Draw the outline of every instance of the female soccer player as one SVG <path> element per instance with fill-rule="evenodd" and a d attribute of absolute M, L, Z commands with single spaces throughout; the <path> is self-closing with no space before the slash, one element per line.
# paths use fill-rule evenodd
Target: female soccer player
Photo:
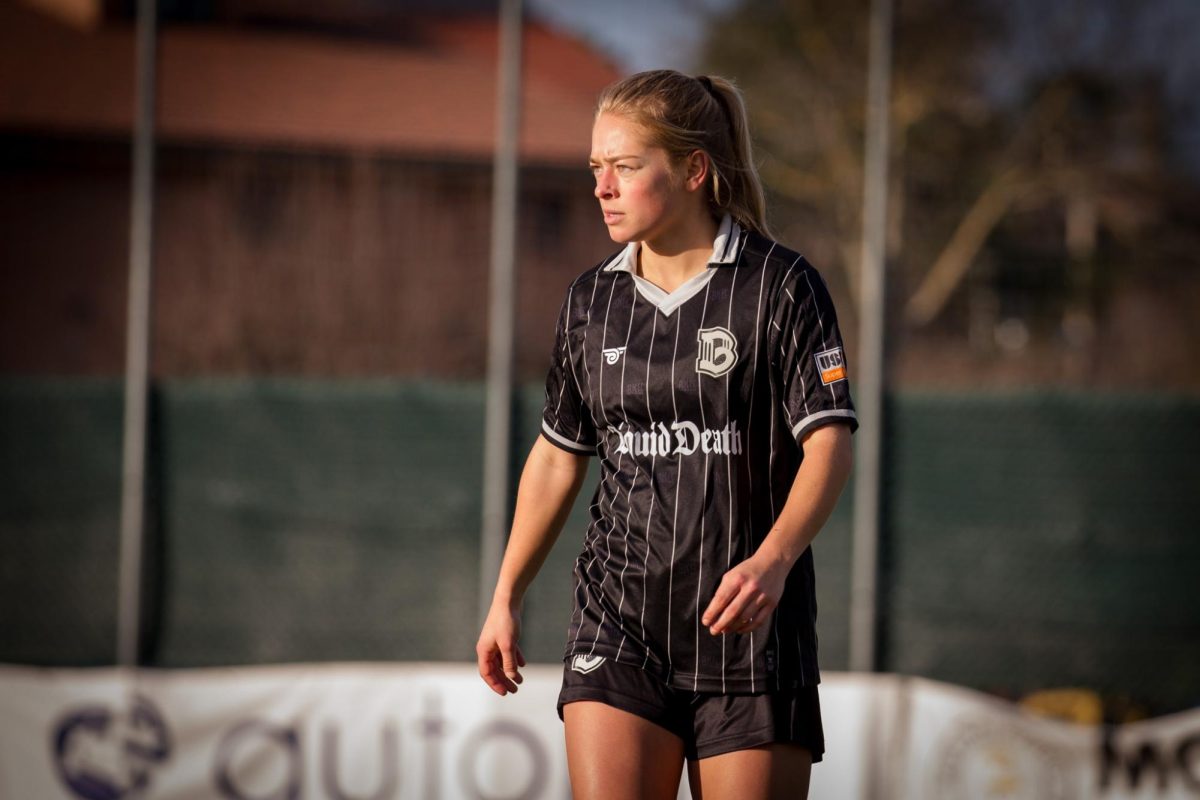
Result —
<path fill-rule="evenodd" d="M 510 537 L 490 611 L 476 646 L 480 675 L 500 695 L 516 691 L 525 661 L 518 644 L 522 597 L 556 539 L 584 477 L 589 456 L 600 458 L 601 473 L 581 554 L 575 564 L 575 591 L 558 713 L 564 719 L 570 777 L 575 798 L 675 798 L 685 759 L 693 796 L 710 800 L 806 796 L 811 764 L 824 750 L 818 695 L 812 541 L 830 514 L 851 467 L 850 434 L 856 425 L 836 316 L 821 277 L 804 258 L 770 239 L 740 92 L 726 80 L 660 70 L 637 74 L 608 87 L 599 98 L 590 161 L 604 224 L 622 249 L 572 282 L 558 320 L 556 348 L 548 377 L 542 431 L 523 469 Z"/>

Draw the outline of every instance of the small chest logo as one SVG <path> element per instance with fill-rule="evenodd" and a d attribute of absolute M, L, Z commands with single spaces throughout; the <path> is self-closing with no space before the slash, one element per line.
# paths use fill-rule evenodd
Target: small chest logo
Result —
<path fill-rule="evenodd" d="M 625 351 L 627 347 L 619 347 L 615 348 L 608 348 L 601 351 L 604 358 L 605 364 L 612 365 L 618 361 Z"/>
<path fill-rule="evenodd" d="M 602 665 L 606 659 L 602 656 L 593 656 L 577 655 L 572 659 L 571 670 L 584 674 L 590 673 Z"/>
<path fill-rule="evenodd" d="M 823 384 L 828 385 L 846 378 L 844 353 L 842 347 L 838 347 L 813 355 Z"/>
<path fill-rule="evenodd" d="M 731 332 L 722 327 L 700 329 L 698 333 L 698 356 L 696 364 L 696 372 L 718 377 L 730 371 L 737 362 L 737 341 Z"/>

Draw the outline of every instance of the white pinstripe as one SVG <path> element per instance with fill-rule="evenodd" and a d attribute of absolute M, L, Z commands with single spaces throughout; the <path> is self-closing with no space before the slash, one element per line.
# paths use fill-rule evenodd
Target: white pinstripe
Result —
<path fill-rule="evenodd" d="M 615 501 L 619 495 L 620 488 L 618 479 L 623 461 L 624 453 L 619 453 L 617 466 L 612 476 L 614 487 L 613 491 L 609 494 L 610 504 L 609 514 L 604 517 L 609 523 L 605 546 L 605 558 L 601 569 L 602 575 L 600 583 L 594 588 L 598 596 L 604 597 L 604 585 L 608 576 L 607 564 L 611 556 L 611 536 L 615 526 Z M 610 292 L 603 321 L 600 352 L 606 349 L 608 327 L 611 310 L 611 305 L 617 282 L 615 276 L 610 283 Z M 606 429 L 612 429 L 603 395 L 604 369 L 603 363 L 599 366 L 600 374 L 597 392 L 597 400 Z M 600 620 L 596 627 L 596 632 L 589 654 L 593 653 L 607 618 L 607 608 L 603 606 Z M 599 538 L 598 530 L 595 538 Z"/>
<path fill-rule="evenodd" d="M 591 327 L 591 316 L 601 271 L 595 271 L 592 292 L 588 303 L 581 346 L 581 355 L 588 384 L 587 396 L 592 397 L 592 382 L 586 348 L 587 337 Z M 585 589 L 585 603 L 578 609 L 579 623 L 570 647 L 573 651 L 576 646 L 583 631 L 586 611 L 590 605 L 591 593 L 590 587 L 584 587 L 584 576 L 596 559 L 594 557 L 581 567 L 576 586 L 576 598 L 581 589 Z M 599 536 L 599 523 L 593 523 L 589 527 L 584 543 L 583 552 L 589 551 L 592 541 Z M 589 516 L 603 518 L 603 514 L 593 514 L 592 511 L 599 508 L 602 492 L 598 490 L 594 501 L 589 507 Z M 602 479 L 607 479 L 606 471 L 602 469 Z"/>
<path fill-rule="evenodd" d="M 677 474 L 675 496 L 673 508 L 672 537 L 672 545 L 671 558 L 669 564 L 667 649 L 668 671 L 671 676 L 675 673 L 671 653 L 671 637 L 673 594 L 673 577 L 677 539 L 677 530 L 679 499 L 679 487 L 681 482 Z M 674 417 L 678 419 L 675 377 L 675 367 L 678 351 L 679 334 L 681 326 L 676 320 L 676 334 L 671 365 L 671 380 L 672 402 Z"/>
<path fill-rule="evenodd" d="M 621 614 L 625 592 L 624 575 L 628 560 L 628 550 L 629 520 L 632 509 L 632 495 L 641 467 L 635 463 L 635 472 L 627 494 L 627 511 L 625 523 L 625 543 L 626 547 L 625 562 L 622 567 L 620 583 L 621 587 L 621 594 L 617 610 L 619 627 L 622 632 L 622 637 L 616 657 L 618 661 L 626 638 L 623 618 Z M 611 556 L 611 528 L 606 544 L 606 556 L 604 570 L 604 575 L 601 582 L 601 590 L 608 575 L 607 568 L 608 561 Z M 592 644 L 592 653 L 601 633 L 598 627 L 596 637 Z"/>
<path fill-rule="evenodd" d="M 733 468 L 731 455 L 727 450 L 726 455 L 728 520 L 727 525 L 726 572 L 732 567 L 733 500 L 732 481 Z M 737 271 L 733 270 L 729 291 L 729 306 L 727 312 L 727 330 L 732 330 L 732 314 L 736 284 Z M 726 648 L 727 638 L 724 634 L 721 638 L 721 670 L 722 692 L 726 692 Z M 725 372 L 725 406 L 727 413 L 730 406 L 729 397 L 730 372 Z M 747 444 L 749 444 L 749 421 L 747 427 Z M 751 371 L 753 371 L 753 362 L 751 362 Z M 749 459 L 747 448 L 747 460 Z"/>
<path fill-rule="evenodd" d="M 562 341 L 567 353 L 567 362 L 573 373 L 574 367 L 570 360 L 570 346 L 568 334 L 569 328 L 568 321 L 570 317 L 571 302 L 575 285 L 574 281 L 569 288 L 567 297 L 563 308 L 561 324 L 561 331 Z M 559 412 L 566 383 L 564 374 L 564 379 L 560 381 L 558 398 L 554 410 L 556 427 L 561 427 Z M 578 421 L 581 433 L 582 420 Z M 556 357 L 561 357 L 561 353 L 556 353 Z"/>
<path fill-rule="evenodd" d="M 695 640 L 694 661 L 695 667 L 693 691 L 698 690 L 698 680 L 700 659 L 700 643 L 701 589 L 703 582 L 703 558 L 706 515 L 701 512 L 700 517 L 699 546 L 697 561 L 698 566 L 695 617 Z M 707 495 L 709 463 L 709 456 L 705 452 L 701 486 L 702 490 L 700 508 L 707 508 L 708 500 Z M 703 389 L 703 376 L 697 375 L 697 397 L 702 427 L 708 428 L 704 412 Z M 705 288 L 703 304 L 698 328 L 704 328 L 709 294 L 709 283 Z"/>
<path fill-rule="evenodd" d="M 646 533 L 646 542 L 643 569 L 643 602 L 639 621 L 645 653 L 645 658 L 642 666 L 643 670 L 648 663 L 650 654 L 644 621 L 647 598 L 647 584 L 648 562 L 651 538 L 650 533 L 651 521 L 655 503 L 656 493 L 652 491 L 644 529 Z M 644 386 L 644 395 L 648 420 L 653 429 L 654 420 L 649 397 L 650 371 L 654 343 L 656 339 L 656 331 L 658 315 L 656 312 L 652 317 L 652 328 L 647 356 L 646 375 Z M 651 455 L 650 486 L 654 486 L 654 470 L 656 462 L 656 454 Z"/>
<path fill-rule="evenodd" d="M 817 297 L 811 283 L 811 278 L 807 269 L 804 273 L 809 290 L 813 300 L 813 307 L 816 314 L 822 340 L 822 350 L 828 349 L 828 343 L 826 337 Z M 828 388 L 835 408 L 839 407 L 836 394 L 831 383 Z"/>
<path fill-rule="evenodd" d="M 598 270 L 593 276 L 593 284 L 592 293 L 588 303 L 581 343 L 584 369 L 587 379 L 589 394 L 592 387 L 592 380 L 590 370 L 589 362 L 586 356 L 586 348 L 587 338 L 591 328 L 591 315 L 594 304 L 596 291 L 598 287 L 600 273 Z"/>
<path fill-rule="evenodd" d="M 793 355 L 798 382 L 801 392 L 801 398 L 806 417 L 810 412 L 807 397 L 807 387 L 804 380 L 803 368 L 805 364 L 796 336 L 796 328 L 799 323 L 798 318 L 791 327 L 791 336 L 793 344 Z M 787 293 L 792 300 L 798 316 L 801 309 L 796 303 L 790 291 Z M 789 425 L 792 425 L 792 417 L 789 412 Z"/>
<path fill-rule="evenodd" d="M 586 342 L 591 316 L 591 310 L 599 280 L 600 273 L 598 269 L 593 275 L 593 286 L 587 309 L 581 342 L 582 358 L 584 369 L 588 382 L 588 392 L 585 394 L 579 385 L 574 366 L 574 358 L 570 357 L 569 342 L 568 338 L 568 352 L 572 370 L 572 374 L 575 378 L 580 397 L 590 396 L 591 385 L 590 370 L 586 356 Z M 573 650 L 576 645 L 584 623 L 583 613 L 587 606 L 587 600 L 577 611 L 579 621 L 577 629 L 575 626 L 575 614 L 572 615 L 568 630 L 575 629 L 575 635 L 569 647 Z M 583 587 L 583 578 L 588 565 L 580 568 L 575 587 L 575 598 Z M 595 526 L 590 524 L 588 531 L 585 536 L 584 547 L 585 552 Z M 593 516 L 590 512 L 597 506 L 600 492 L 596 493 L 597 502 L 589 505 L 589 517 Z M 575 288 L 573 283 L 571 293 Z"/>
<path fill-rule="evenodd" d="M 622 637 L 615 659 L 619 660 L 627 637 L 622 611 L 626 587 L 624 579 L 629 560 L 628 540 L 630 531 L 629 520 L 632 509 L 632 494 L 641 468 L 635 461 L 635 473 L 630 485 L 627 497 L 627 509 L 624 540 L 625 556 L 622 567 L 620 580 L 621 592 L 617 610 Z M 623 422 L 629 423 L 625 407 L 625 368 L 628 361 L 628 354 L 621 359 L 621 407 Z M 624 350 L 627 354 L 638 300 L 635 292 L 632 300 Z"/>
<path fill-rule="evenodd" d="M 752 373 L 748 415 L 747 420 L 747 443 L 746 458 L 748 463 L 753 463 L 751 451 L 753 441 L 752 430 L 755 392 L 758 382 L 756 373 L 764 287 L 766 274 L 771 255 L 776 245 L 773 241 L 761 267 L 760 276 L 760 287 L 756 309 L 754 345 L 751 366 Z M 751 692 L 756 690 L 754 671 L 754 633 L 750 632 Z M 749 530 L 747 537 L 747 557 L 757 549 L 753 530 Z M 753 485 L 754 470 L 750 469 L 747 476 L 747 483 L 749 496 L 754 498 Z M 776 613 L 772 612 L 772 624 L 775 629 L 775 637 L 778 642 Z M 773 519 L 775 511 L 771 505 L 768 516 Z M 753 523 L 753 510 L 749 518 Z M 768 476 L 768 484 L 772 483 Z"/>
<path fill-rule="evenodd" d="M 567 362 L 571 371 L 571 376 L 576 385 L 576 392 L 582 402 L 584 395 L 576 374 L 574 358 L 571 352 L 568 320 L 570 316 L 570 306 L 573 295 L 575 284 L 572 285 L 568 292 L 567 305 L 563 323 L 563 334 L 567 352 Z M 582 413 L 577 421 L 576 444 L 582 439 L 583 427 Z M 565 387 L 565 379 L 560 386 L 560 400 L 563 387 Z"/>

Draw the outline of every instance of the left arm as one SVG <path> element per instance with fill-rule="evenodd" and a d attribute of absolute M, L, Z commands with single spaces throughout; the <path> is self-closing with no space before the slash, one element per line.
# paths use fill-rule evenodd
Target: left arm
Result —
<path fill-rule="evenodd" d="M 701 621 L 713 635 L 728 633 L 748 633 L 763 627 L 778 604 L 791 568 L 827 521 L 848 478 L 852 464 L 851 430 L 847 424 L 831 423 L 810 431 L 802 441 L 804 457 L 798 469 L 785 504 L 769 533 L 752 556 L 731 568 L 724 576 Z"/>

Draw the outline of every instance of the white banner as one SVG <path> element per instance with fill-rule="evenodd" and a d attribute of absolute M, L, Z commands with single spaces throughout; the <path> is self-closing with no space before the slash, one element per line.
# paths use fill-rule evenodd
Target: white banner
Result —
<path fill-rule="evenodd" d="M 1053 721 L 1022 711 L 1016 705 L 969 690 L 924 680 L 892 678 L 899 687 L 894 694 L 892 747 L 896 755 L 887 762 L 888 784 L 904 787 L 904 793 L 889 796 L 909 798 L 1036 798 L 1040 800 L 1074 800 L 1078 798 L 1114 798 L 1144 800 L 1167 798 L 1200 798 L 1200 710 L 1106 729 Z"/>
<path fill-rule="evenodd" d="M 554 708 L 562 669 L 555 665 L 531 666 L 519 693 L 503 699 L 491 694 L 468 664 L 334 664 L 167 671 L 73 670 L 0 667 L 0 798 L 111 800 L 150 798 L 257 800 L 500 800 L 508 798 L 570 798 L 561 727 Z M 1200 711 L 1124 726 L 1111 732 L 1040 719 L 978 693 L 923 680 L 827 673 L 820 692 L 828 747 L 824 762 L 814 767 L 811 798 L 892 798 L 918 800 L 1001 798 L 1200 798 Z"/>

